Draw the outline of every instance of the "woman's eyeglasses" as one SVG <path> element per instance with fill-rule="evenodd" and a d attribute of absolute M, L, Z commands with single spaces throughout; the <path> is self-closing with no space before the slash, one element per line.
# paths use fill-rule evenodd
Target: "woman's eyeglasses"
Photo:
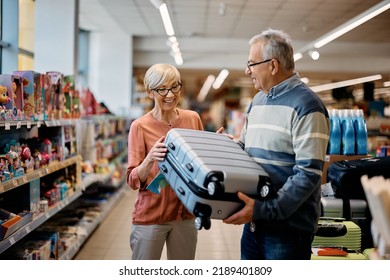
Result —
<path fill-rule="evenodd" d="M 178 92 L 181 90 L 182 84 L 179 83 L 179 84 L 171 88 L 165 89 L 167 88 L 161 88 L 151 89 L 156 92 L 161 96 L 164 97 L 168 94 L 169 90 L 170 91 L 174 94 L 180 93 Z"/>

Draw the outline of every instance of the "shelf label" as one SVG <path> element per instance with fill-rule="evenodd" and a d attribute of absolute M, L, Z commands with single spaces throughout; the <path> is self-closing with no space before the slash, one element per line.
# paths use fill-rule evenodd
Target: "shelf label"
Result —
<path fill-rule="evenodd" d="M 29 120 L 26 124 L 27 128 L 30 129 L 31 127 L 31 122 Z"/>
<path fill-rule="evenodd" d="M 25 229 L 28 235 L 31 231 L 31 230 L 29 226 L 28 225 Z"/>
<path fill-rule="evenodd" d="M 21 128 L 21 122 L 17 122 L 16 127 L 17 129 Z"/>
<path fill-rule="evenodd" d="M 47 212 L 46 211 L 45 216 L 48 220 L 50 217 L 50 216 L 49 212 Z"/>
<path fill-rule="evenodd" d="M 11 237 L 8 239 L 11 245 L 14 245 L 16 242 L 14 238 L 12 237 Z"/>
<path fill-rule="evenodd" d="M 11 127 L 10 123 L 5 123 L 5 130 L 10 130 L 10 125 Z"/>

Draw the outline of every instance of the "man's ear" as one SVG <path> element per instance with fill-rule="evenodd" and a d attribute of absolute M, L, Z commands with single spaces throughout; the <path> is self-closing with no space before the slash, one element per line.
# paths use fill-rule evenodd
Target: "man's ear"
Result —
<path fill-rule="evenodd" d="M 274 76 L 279 70 L 279 63 L 276 59 L 272 59 L 271 61 L 272 73 Z"/>

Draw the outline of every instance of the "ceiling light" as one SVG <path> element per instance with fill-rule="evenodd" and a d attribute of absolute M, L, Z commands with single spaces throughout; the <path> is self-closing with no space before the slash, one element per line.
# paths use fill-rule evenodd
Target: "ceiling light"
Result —
<path fill-rule="evenodd" d="M 296 61 L 302 58 L 303 57 L 302 53 L 295 53 L 294 56 L 294 61 Z"/>
<path fill-rule="evenodd" d="M 310 83 L 309 82 L 309 78 L 305 77 L 301 78 L 301 81 L 306 84 Z"/>
<path fill-rule="evenodd" d="M 173 43 L 177 42 L 177 38 L 175 36 L 171 36 L 168 38 L 169 42 Z"/>
<path fill-rule="evenodd" d="M 390 8 L 390 0 L 386 0 L 381 2 L 362 13 L 341 25 L 335 29 L 318 39 L 314 44 L 314 48 L 319 48 L 334 40 L 339 37 L 353 29 L 366 22 L 376 16 Z"/>
<path fill-rule="evenodd" d="M 212 86 L 215 89 L 219 89 L 226 78 L 229 74 L 229 71 L 226 69 L 222 69 L 224 70 L 221 70 L 219 74 L 215 80 Z"/>
<path fill-rule="evenodd" d="M 175 33 L 173 27 L 166 4 L 164 2 L 159 8 L 159 9 L 162 19 L 165 29 L 167 35 L 169 36 L 173 36 Z"/>
<path fill-rule="evenodd" d="M 383 77 L 379 74 L 375 75 L 354 79 L 348 80 L 332 83 L 325 84 L 311 87 L 311 89 L 315 92 L 319 92 L 333 89 L 343 87 L 349 86 L 357 84 L 361 84 L 367 82 L 383 79 L 381 78 Z"/>
<path fill-rule="evenodd" d="M 313 42 L 308 44 L 297 51 L 297 54 L 294 54 L 294 60 L 296 61 L 302 58 L 301 54 L 306 52 L 311 49 L 315 48 L 319 48 L 325 45 L 339 37 L 371 19 L 376 16 L 382 13 L 390 8 L 390 0 L 386 0 L 381 2 L 355 17 L 341 25 L 336 28 Z"/>
<path fill-rule="evenodd" d="M 181 65 L 183 64 L 183 60 L 181 52 L 177 52 L 179 53 L 175 53 L 174 58 L 175 62 L 177 65 Z"/>
<path fill-rule="evenodd" d="M 203 85 L 197 97 L 198 102 L 203 102 L 205 99 L 207 95 L 210 90 L 212 85 L 215 80 L 215 76 L 213 75 L 209 75 Z"/>
<path fill-rule="evenodd" d="M 167 44 L 171 47 L 171 53 L 170 53 L 174 58 L 176 64 L 178 65 L 182 65 L 183 61 L 182 54 L 179 48 L 179 44 L 176 37 L 174 36 L 175 34 L 174 30 L 169 14 L 167 6 L 165 2 L 161 0 L 150 0 L 151 3 L 158 9 L 159 9 L 164 26 L 166 33 L 169 37 L 168 38 Z"/>
<path fill-rule="evenodd" d="M 150 0 L 150 2 L 154 5 L 156 9 L 159 9 L 162 4 L 163 4 L 165 3 L 161 0 Z"/>
<path fill-rule="evenodd" d="M 319 52 L 317 51 L 310 51 L 309 53 L 310 57 L 314 60 L 318 60 L 320 56 Z"/>

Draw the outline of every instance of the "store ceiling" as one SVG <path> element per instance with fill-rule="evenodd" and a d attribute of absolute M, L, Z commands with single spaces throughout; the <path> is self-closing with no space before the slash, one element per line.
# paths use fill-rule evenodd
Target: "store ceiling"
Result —
<path fill-rule="evenodd" d="M 226 68 L 231 72 L 226 83 L 235 85 L 248 83 L 248 78 L 242 78 L 249 50 L 248 41 L 252 36 L 269 27 L 283 30 L 291 36 L 295 51 L 319 38 L 354 17 L 383 1 L 376 0 L 226 0 L 166 0 L 175 31 L 185 64 L 178 66 L 184 78 L 192 82 L 192 90 L 196 91 L 209 74 L 217 75 L 220 69 Z M 390 9 L 319 49 L 321 59 L 314 61 L 306 55 L 296 63 L 296 70 L 303 76 L 308 77 L 313 85 L 376 74 L 382 74 L 383 78 L 379 86 L 390 79 Z M 103 32 L 122 32 L 134 37 L 134 47 L 133 60 L 135 68 L 142 69 L 158 62 L 174 63 L 173 57 L 168 54 L 170 50 L 167 44 L 167 36 L 158 10 L 147 0 L 80 0 L 80 27 L 89 30 Z M 225 8 L 223 15 L 221 11 L 223 4 Z"/>

